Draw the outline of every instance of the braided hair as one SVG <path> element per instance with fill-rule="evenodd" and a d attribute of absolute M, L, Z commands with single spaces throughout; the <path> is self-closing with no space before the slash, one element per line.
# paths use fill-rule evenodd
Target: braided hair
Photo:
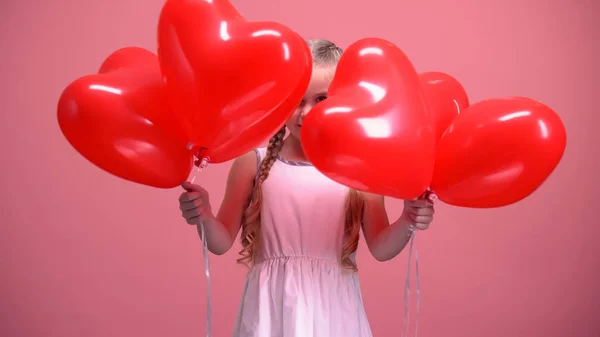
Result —
<path fill-rule="evenodd" d="M 241 240 L 242 248 L 240 252 L 241 257 L 237 261 L 239 263 L 248 265 L 252 263 L 254 250 L 260 238 L 260 226 L 261 218 L 260 214 L 262 203 L 262 184 L 267 178 L 271 168 L 276 160 L 279 153 L 282 147 L 286 129 L 283 127 L 277 134 L 270 139 L 265 158 L 261 162 L 249 205 L 243 213 Z"/>

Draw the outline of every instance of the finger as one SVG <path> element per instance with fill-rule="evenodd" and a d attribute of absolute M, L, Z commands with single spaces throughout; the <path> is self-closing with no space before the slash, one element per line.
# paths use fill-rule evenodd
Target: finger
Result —
<path fill-rule="evenodd" d="M 434 213 L 434 209 L 429 207 L 405 207 L 405 208 L 404 212 L 409 214 L 409 215 L 413 217 L 418 216 L 432 216 Z"/>
<path fill-rule="evenodd" d="M 186 222 L 191 225 L 195 225 L 199 224 L 200 218 L 201 217 L 197 216 L 195 217 L 191 217 L 193 218 L 186 219 Z"/>
<path fill-rule="evenodd" d="M 432 216 L 434 213 L 434 209 L 430 207 L 422 207 L 420 208 L 414 208 L 410 211 L 414 214 L 418 216 Z"/>
<path fill-rule="evenodd" d="M 416 219 L 417 221 L 418 215 L 413 211 L 409 211 L 408 214 L 410 219 L 413 224 L 417 222 Z"/>
<path fill-rule="evenodd" d="M 433 204 L 427 199 L 419 199 L 415 200 L 410 200 L 406 201 L 405 205 L 412 207 L 422 208 L 423 207 L 433 207 Z"/>
<path fill-rule="evenodd" d="M 422 225 L 428 225 L 432 222 L 433 218 L 431 216 L 427 216 L 417 215 L 413 217 L 413 220 L 415 224 L 415 226 Z"/>
<path fill-rule="evenodd" d="M 204 205 L 204 200 L 201 198 L 195 200 L 187 202 L 181 202 L 180 204 L 180 208 L 182 211 L 186 211 L 197 208 Z"/>
<path fill-rule="evenodd" d="M 199 192 L 185 192 L 181 194 L 179 200 L 181 202 L 188 202 L 193 201 L 202 197 L 202 194 Z"/>
<path fill-rule="evenodd" d="M 202 213 L 202 209 L 198 208 L 194 208 L 194 209 L 183 211 L 182 212 L 182 216 L 186 219 L 188 219 L 200 216 Z"/>
<path fill-rule="evenodd" d="M 185 182 L 181 184 L 181 186 L 184 189 L 189 192 L 196 191 L 199 186 L 188 181 Z"/>
<path fill-rule="evenodd" d="M 429 224 L 427 224 L 417 223 L 416 225 L 415 223 L 415 228 L 419 230 L 425 230 L 429 228 Z"/>
<path fill-rule="evenodd" d="M 191 182 L 185 182 L 181 185 L 186 191 L 191 192 L 198 192 L 202 194 L 206 194 L 207 192 L 204 188 L 199 185 L 190 183 Z"/>

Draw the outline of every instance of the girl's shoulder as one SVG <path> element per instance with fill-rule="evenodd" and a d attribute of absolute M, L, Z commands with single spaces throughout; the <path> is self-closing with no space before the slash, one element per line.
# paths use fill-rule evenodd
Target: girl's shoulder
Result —
<path fill-rule="evenodd" d="M 230 170 L 230 175 L 239 175 L 244 177 L 248 177 L 254 179 L 257 174 L 263 157 L 266 152 L 259 148 L 246 153 L 238 157 L 234 160 Z"/>

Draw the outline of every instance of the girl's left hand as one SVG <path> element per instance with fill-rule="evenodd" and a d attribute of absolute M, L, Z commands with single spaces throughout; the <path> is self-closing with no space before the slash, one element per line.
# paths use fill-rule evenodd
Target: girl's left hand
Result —
<path fill-rule="evenodd" d="M 432 198 L 424 198 L 426 199 L 406 200 L 404 202 L 404 210 L 402 215 L 408 223 L 418 230 L 425 230 L 429 228 L 429 226 L 433 220 L 434 211 L 433 200 Z"/>

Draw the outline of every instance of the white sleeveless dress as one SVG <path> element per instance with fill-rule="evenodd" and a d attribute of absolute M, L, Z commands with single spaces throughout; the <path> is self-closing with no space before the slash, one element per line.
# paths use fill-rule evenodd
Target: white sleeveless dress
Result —
<path fill-rule="evenodd" d="M 357 272 L 342 268 L 340 261 L 344 227 L 345 204 L 348 188 L 333 181 L 323 175 L 310 164 L 286 161 L 278 157 L 263 185 L 263 200 L 261 218 L 262 248 L 255 253 L 255 263 L 249 271 L 245 282 L 241 304 L 233 334 L 234 337 L 373 337 L 364 308 Z M 266 154 L 266 149 L 257 149 L 258 163 Z"/>

